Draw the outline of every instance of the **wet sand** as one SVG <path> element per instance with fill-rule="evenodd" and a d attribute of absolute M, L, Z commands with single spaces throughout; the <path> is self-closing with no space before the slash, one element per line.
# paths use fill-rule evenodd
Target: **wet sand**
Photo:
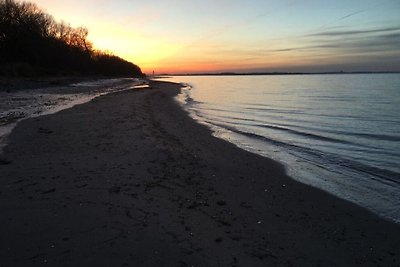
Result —
<path fill-rule="evenodd" d="M 154 81 L 150 89 L 139 89 L 111 94 L 97 98 L 90 102 L 55 114 L 22 121 L 13 131 L 0 166 L 0 266 L 41 266 L 45 263 L 54 266 L 400 266 L 400 225 L 382 219 L 359 207 L 314 188 L 299 183 L 286 176 L 283 167 L 274 161 L 249 153 L 211 135 L 207 128 L 193 121 L 172 99 L 179 91 L 179 85 Z"/>

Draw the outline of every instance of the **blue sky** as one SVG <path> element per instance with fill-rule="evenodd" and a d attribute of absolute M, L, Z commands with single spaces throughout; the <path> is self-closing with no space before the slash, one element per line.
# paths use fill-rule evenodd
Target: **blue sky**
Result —
<path fill-rule="evenodd" d="M 347 0 L 327 1 L 305 0 L 301 1 L 243 0 L 196 0 L 192 1 L 174 0 L 167 1 L 155 0 L 141 1 L 116 0 L 112 1 L 96 0 L 33 0 L 41 7 L 53 15 L 56 19 L 68 21 L 74 26 L 86 26 L 90 33 L 89 37 L 97 48 L 106 49 L 139 65 L 146 71 L 167 72 L 240 71 L 354 71 L 400 71 L 400 0 L 394 0 Z"/>

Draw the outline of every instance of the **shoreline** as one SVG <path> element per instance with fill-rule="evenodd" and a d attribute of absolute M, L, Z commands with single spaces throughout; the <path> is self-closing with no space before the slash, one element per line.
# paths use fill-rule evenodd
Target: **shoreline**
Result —
<path fill-rule="evenodd" d="M 355 80 L 361 82 L 364 78 L 359 76 L 348 79 L 322 79 L 317 77 L 301 78 L 276 78 L 247 76 L 242 78 L 210 77 L 172 77 L 164 80 L 174 82 L 183 81 L 191 86 L 182 90 L 180 101 L 193 119 L 208 126 L 214 135 L 250 152 L 275 160 L 284 165 L 289 176 L 301 182 L 321 189 L 340 198 L 348 200 L 390 220 L 400 223 L 400 188 L 398 184 L 400 172 L 396 159 L 396 152 L 399 145 L 395 143 L 396 136 L 391 136 L 387 129 L 396 129 L 395 122 L 390 122 L 396 106 L 387 101 L 382 100 L 382 116 L 378 117 L 372 112 L 367 114 L 366 106 L 380 106 L 379 101 L 367 98 L 356 108 L 350 105 L 352 101 L 342 99 L 345 94 L 351 99 L 357 99 L 359 88 Z M 325 96 L 329 101 L 322 100 L 312 104 L 315 99 L 307 93 L 306 89 L 293 89 L 297 87 L 302 88 L 313 82 L 319 82 L 320 89 L 313 90 L 313 94 Z M 363 88 L 365 95 L 373 94 L 372 88 L 384 80 L 391 80 L 386 76 L 379 77 L 374 76 L 369 84 Z M 330 84 L 340 83 L 339 88 L 347 88 L 343 91 L 330 90 Z M 339 110 L 323 110 L 323 105 L 342 106 Z M 373 125 L 380 126 L 381 132 L 374 134 Z M 385 90 L 387 96 L 393 88 L 389 85 Z M 363 125 L 363 130 L 358 129 L 353 125 Z M 343 108 L 343 104 L 349 101 L 348 108 Z M 282 95 L 280 90 L 288 90 Z M 276 85 L 285 82 L 285 86 Z"/>
<path fill-rule="evenodd" d="M 282 165 L 272 160 L 244 151 L 232 144 L 212 136 L 211 130 L 190 118 L 174 99 L 181 89 L 179 84 L 151 81 L 151 89 L 136 89 L 102 96 L 84 104 L 50 115 L 24 120 L 11 132 L 9 145 L 5 149 L 5 156 L 9 163 L 0 165 L 0 172 L 5 174 L 0 181 L 1 231 L 1 244 L 5 244 L 0 256 L 5 266 L 39 265 L 45 263 L 68 265 L 119 264 L 155 266 L 217 266 L 314 265 L 333 266 L 338 265 L 395 266 L 400 264 L 400 226 L 381 218 L 362 208 L 317 189 L 297 182 L 286 175 Z"/>
<path fill-rule="evenodd" d="M 134 78 L 117 78 L 93 77 L 59 77 L 35 79 L 15 80 L 11 81 L 9 85 L 4 85 L 0 78 L 0 160 L 3 148 L 7 143 L 7 137 L 14 127 L 22 120 L 55 113 L 89 101 L 94 98 L 114 91 L 123 90 L 127 88 L 141 86 L 147 83 L 143 80 Z"/>
<path fill-rule="evenodd" d="M 281 155 L 285 152 L 280 152 L 280 156 L 273 152 L 281 148 L 273 144 L 273 139 L 267 139 L 271 143 L 267 143 L 259 136 L 253 139 L 250 132 L 250 134 L 216 123 L 209 121 L 195 114 L 197 110 L 190 113 L 190 109 L 195 110 L 190 106 L 187 111 L 194 120 L 199 123 L 207 126 L 215 137 L 233 144 L 240 149 L 247 151 L 278 162 L 283 165 L 288 176 L 301 183 L 314 187 L 366 209 L 379 216 L 393 222 L 400 224 L 400 216 L 398 210 L 395 209 L 397 204 L 397 198 L 389 199 L 389 195 L 397 196 L 396 191 L 389 191 L 390 188 L 381 188 L 380 192 L 391 192 L 391 194 L 387 193 L 384 197 L 376 192 L 370 191 L 371 183 L 367 184 L 360 184 L 356 182 L 357 178 L 364 178 L 353 175 L 354 179 L 353 181 L 346 180 L 347 184 L 350 188 L 356 188 L 363 193 L 357 192 L 357 196 L 364 195 L 368 195 L 369 199 L 375 201 L 371 203 L 365 199 L 354 197 L 354 192 L 344 190 L 332 181 L 338 181 L 342 182 L 352 176 L 346 176 L 341 173 L 331 172 L 321 168 L 304 164 L 298 157 L 292 156 L 286 153 L 284 157 Z M 327 177 L 322 182 L 319 177 Z M 343 171 L 341 166 L 337 166 L 338 170 Z M 388 181 L 395 183 L 395 179 Z M 382 184 L 373 185 L 378 187 Z"/>

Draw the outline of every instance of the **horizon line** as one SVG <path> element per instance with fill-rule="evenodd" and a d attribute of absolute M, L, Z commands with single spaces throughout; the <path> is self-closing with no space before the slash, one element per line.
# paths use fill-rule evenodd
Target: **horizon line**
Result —
<path fill-rule="evenodd" d="M 255 75 L 253 76 L 262 75 L 321 75 L 344 74 L 399 74 L 400 71 L 333 71 L 331 72 L 219 72 L 189 73 L 163 73 L 151 75 L 147 75 L 155 77 L 159 76 L 236 76 Z"/>

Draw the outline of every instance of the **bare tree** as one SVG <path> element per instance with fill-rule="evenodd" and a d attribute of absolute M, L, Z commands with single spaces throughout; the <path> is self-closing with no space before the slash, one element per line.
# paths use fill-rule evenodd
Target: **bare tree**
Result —
<path fill-rule="evenodd" d="M 142 75 L 139 67 L 120 58 L 106 52 L 94 51 L 92 43 L 88 39 L 88 29 L 83 27 L 75 28 L 64 22 L 58 22 L 50 15 L 44 12 L 34 4 L 25 2 L 19 2 L 12 0 L 0 0 L 0 76 L 3 67 L 15 63 L 24 63 L 39 71 L 46 69 L 46 72 L 55 73 L 58 71 L 77 73 L 94 73 L 106 75 Z"/>

